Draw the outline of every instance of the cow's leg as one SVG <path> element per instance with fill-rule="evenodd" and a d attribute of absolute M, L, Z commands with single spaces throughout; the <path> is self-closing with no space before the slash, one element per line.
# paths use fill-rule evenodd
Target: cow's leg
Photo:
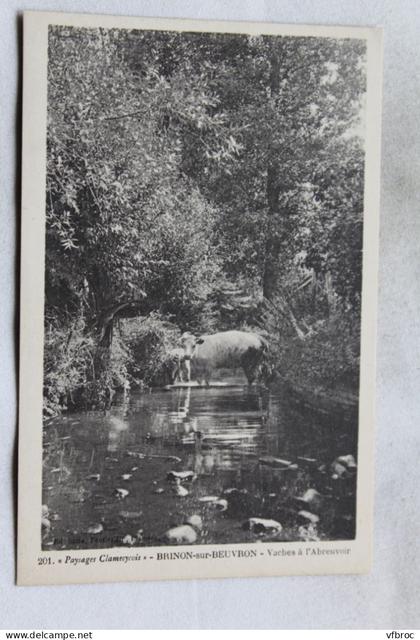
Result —
<path fill-rule="evenodd" d="M 184 362 L 186 377 L 186 382 L 188 382 L 188 384 L 191 380 L 191 364 L 189 359 L 185 359 Z"/>
<path fill-rule="evenodd" d="M 252 385 L 255 379 L 255 369 L 252 367 L 244 367 L 244 372 L 247 379 L 249 385 Z"/>
<path fill-rule="evenodd" d="M 247 379 L 249 385 L 252 385 L 255 380 L 257 371 L 259 366 L 260 354 L 254 349 L 249 349 L 243 356 L 241 361 L 243 370 Z"/>
<path fill-rule="evenodd" d="M 183 381 L 183 361 L 179 360 L 177 364 L 177 381 L 180 383 L 184 382 Z"/>
<path fill-rule="evenodd" d="M 181 362 L 180 369 L 180 381 L 181 383 L 185 382 L 189 382 L 191 379 L 191 365 L 189 360 L 184 360 Z"/>
<path fill-rule="evenodd" d="M 206 365 L 203 371 L 203 376 L 205 385 L 209 387 L 211 375 L 211 367 L 210 367 L 207 365 Z"/>

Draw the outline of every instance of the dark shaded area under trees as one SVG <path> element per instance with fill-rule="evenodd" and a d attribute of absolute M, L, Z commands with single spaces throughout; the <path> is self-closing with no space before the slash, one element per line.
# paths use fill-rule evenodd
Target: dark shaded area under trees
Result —
<path fill-rule="evenodd" d="M 358 384 L 364 174 L 364 154 L 360 123 L 365 86 L 363 41 L 308 38 L 134 31 L 53 27 L 49 28 L 45 341 L 45 411 L 50 416 L 65 408 L 106 406 L 111 393 L 128 379 L 140 385 L 154 385 L 164 378 L 165 355 L 184 331 L 211 332 L 232 328 L 257 328 L 270 338 L 270 354 L 266 369 L 300 384 L 356 390 Z"/>

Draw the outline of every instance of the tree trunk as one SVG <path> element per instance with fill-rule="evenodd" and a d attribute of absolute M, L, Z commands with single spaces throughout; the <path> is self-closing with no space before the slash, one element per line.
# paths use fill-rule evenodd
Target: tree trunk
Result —
<path fill-rule="evenodd" d="M 97 323 L 97 327 L 99 336 L 99 346 L 109 348 L 112 343 L 113 329 L 115 318 L 120 316 L 122 311 L 126 312 L 130 309 L 137 309 L 142 302 L 139 300 L 132 300 L 114 304 L 106 309 L 101 313 Z"/>
<path fill-rule="evenodd" d="M 93 359 L 93 374 L 89 390 L 88 404 L 106 410 L 110 408 L 115 391 L 111 368 L 111 349 L 114 323 L 116 318 L 123 314 L 130 315 L 138 310 L 142 301 L 138 300 L 133 300 L 116 303 L 109 306 L 101 312 L 96 324 L 97 334 L 97 344 Z"/>
<path fill-rule="evenodd" d="M 281 231 L 279 223 L 279 198 L 280 192 L 277 159 L 274 152 L 272 151 L 274 157 L 270 158 L 268 162 L 267 173 L 266 193 L 267 205 L 267 217 L 265 249 L 265 258 L 263 280 L 263 293 L 264 297 L 270 300 L 274 297 L 276 293 L 279 275 L 279 257 L 281 245 Z M 271 58 L 270 87 L 271 98 L 275 99 L 279 91 L 280 81 L 280 57 L 278 51 L 273 51 Z"/>
<path fill-rule="evenodd" d="M 267 173 L 267 182 L 266 193 L 268 208 L 268 216 L 266 232 L 265 251 L 265 260 L 263 282 L 263 293 L 264 297 L 271 300 L 276 294 L 279 273 L 278 264 L 280 249 L 280 236 L 278 203 L 280 190 L 277 184 L 277 170 L 272 166 L 270 166 Z"/>

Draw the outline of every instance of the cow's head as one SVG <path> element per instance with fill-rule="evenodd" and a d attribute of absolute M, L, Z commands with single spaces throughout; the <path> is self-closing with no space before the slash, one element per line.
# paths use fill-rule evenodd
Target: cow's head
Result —
<path fill-rule="evenodd" d="M 202 338 L 198 338 L 189 332 L 185 332 L 181 337 L 181 341 L 182 347 L 184 351 L 184 359 L 191 359 L 195 352 L 197 345 L 202 344 L 205 340 Z"/>

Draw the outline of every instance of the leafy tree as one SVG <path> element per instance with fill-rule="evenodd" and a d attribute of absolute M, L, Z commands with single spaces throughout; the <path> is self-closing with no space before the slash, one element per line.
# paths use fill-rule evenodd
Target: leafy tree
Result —
<path fill-rule="evenodd" d="M 156 334 L 164 351 L 167 335 L 154 317 L 169 319 L 179 330 L 211 331 L 259 323 L 263 298 L 273 302 L 292 333 L 300 338 L 337 312 L 359 327 L 362 248 L 363 178 L 364 153 L 359 134 L 364 85 L 364 45 L 362 41 L 328 39 L 50 27 L 49 38 L 48 93 L 46 273 L 47 328 L 53 331 L 45 358 L 53 364 L 58 342 L 75 323 L 94 356 L 88 375 L 78 358 L 69 388 L 88 376 L 114 387 L 128 363 L 122 334 L 118 359 L 111 349 L 115 318 L 149 317 L 152 330 L 137 328 L 143 341 Z M 143 363 L 148 379 L 152 379 L 152 366 Z M 267 327 L 279 325 L 267 317 Z M 147 360 L 148 346 L 141 350 Z M 70 355 L 66 372 L 72 369 Z"/>
<path fill-rule="evenodd" d="M 197 305 L 217 273 L 217 255 L 211 243 L 211 228 L 214 223 L 214 210 L 189 178 L 180 171 L 183 150 L 182 135 L 185 127 L 213 126 L 206 109 L 211 102 L 192 77 L 164 79 L 150 63 L 139 80 L 130 68 L 124 54 L 130 40 L 125 32 L 115 31 L 55 28 L 50 32 L 47 213 L 47 289 L 52 303 L 86 307 L 88 315 L 97 324 L 102 339 L 109 344 L 114 314 L 145 312 L 162 305 L 171 312 L 181 304 L 181 315 L 185 315 L 187 296 L 192 306 Z M 169 113 L 172 127 L 162 126 Z"/>

